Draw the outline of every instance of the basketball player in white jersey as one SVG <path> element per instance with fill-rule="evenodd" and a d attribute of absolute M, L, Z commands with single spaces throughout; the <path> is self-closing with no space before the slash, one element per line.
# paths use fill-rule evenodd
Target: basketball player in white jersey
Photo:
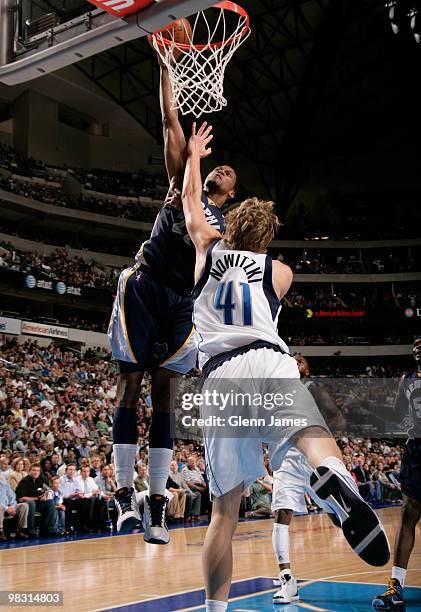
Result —
<path fill-rule="evenodd" d="M 280 468 L 273 473 L 273 485 L 272 508 L 275 515 L 272 537 L 273 546 L 280 571 L 279 575 L 280 589 L 273 595 L 273 604 L 286 604 L 300 599 L 296 580 L 291 570 L 289 544 L 289 528 L 294 512 L 305 514 L 307 510 L 304 496 L 307 492 L 318 506 L 328 513 L 335 525 L 341 525 L 327 503 L 319 498 L 315 494 L 310 485 L 310 479 L 313 471 L 305 456 L 292 446 L 286 454 Z M 308 361 L 303 355 L 297 354 L 293 356 L 297 362 L 302 382 L 309 390 L 328 425 L 332 430 L 337 431 L 343 430 L 346 425 L 345 420 L 325 388 L 309 378 L 310 374 Z"/>
<path fill-rule="evenodd" d="M 293 405 L 279 407 L 270 417 L 276 416 L 281 423 L 283 414 L 292 418 L 290 427 L 262 425 L 250 429 L 250 436 L 228 438 L 210 434 L 207 427 L 204 434 L 210 489 L 214 499 L 212 517 L 205 539 L 203 558 L 207 612 L 226 610 L 232 575 L 232 538 L 236 528 L 241 498 L 245 488 L 264 473 L 261 446 L 263 441 L 268 442 L 273 469 L 279 469 L 286 451 L 293 445 L 305 455 L 312 468 L 311 485 L 319 497 L 326 500 L 339 518 L 345 537 L 361 558 L 374 565 L 384 565 L 389 560 L 390 550 L 384 530 L 376 515 L 360 496 L 357 487 L 344 466 L 340 452 L 309 392 L 300 382 L 297 364 L 276 331 L 281 299 L 292 283 L 291 268 L 266 256 L 266 250 L 279 224 L 272 203 L 250 198 L 226 216 L 225 236 L 207 224 L 201 203 L 201 182 L 200 159 L 210 154 L 211 127 L 204 123 L 197 132 L 194 124 L 188 146 L 188 156 L 182 196 L 187 229 L 196 249 L 194 304 L 193 317 L 203 369 L 205 391 L 211 389 L 217 393 L 220 381 L 227 387 L 233 379 L 251 380 L 261 397 L 274 389 L 281 395 L 294 384 L 295 395 Z"/>

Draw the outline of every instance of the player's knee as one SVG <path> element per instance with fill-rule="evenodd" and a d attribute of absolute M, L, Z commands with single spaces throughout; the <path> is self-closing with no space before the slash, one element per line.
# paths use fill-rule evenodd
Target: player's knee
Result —
<path fill-rule="evenodd" d="M 286 525 L 289 525 L 291 521 L 293 513 L 293 511 L 288 509 L 281 509 L 276 512 L 275 517 L 275 523 Z"/>
<path fill-rule="evenodd" d="M 116 402 L 117 406 L 131 407 L 135 407 L 140 396 L 141 384 L 143 377 L 143 373 L 139 372 L 134 372 L 130 373 L 120 373 L 118 376 Z"/>
<path fill-rule="evenodd" d="M 157 368 L 154 372 L 152 378 L 152 403 L 155 411 L 164 412 L 170 412 L 175 401 L 177 385 L 181 376 L 178 372 L 171 371 L 164 368 Z"/>
<path fill-rule="evenodd" d="M 416 500 L 412 498 L 407 497 L 404 504 L 403 513 L 403 519 L 404 523 L 413 528 L 419 521 L 421 516 L 421 502 Z"/>

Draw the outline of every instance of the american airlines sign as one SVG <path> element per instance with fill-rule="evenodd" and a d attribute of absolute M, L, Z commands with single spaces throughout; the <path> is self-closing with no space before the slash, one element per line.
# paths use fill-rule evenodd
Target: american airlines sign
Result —
<path fill-rule="evenodd" d="M 111 14 L 118 17 L 123 17 L 135 13 L 141 9 L 153 3 L 153 0 L 88 0 L 89 2 Z"/>

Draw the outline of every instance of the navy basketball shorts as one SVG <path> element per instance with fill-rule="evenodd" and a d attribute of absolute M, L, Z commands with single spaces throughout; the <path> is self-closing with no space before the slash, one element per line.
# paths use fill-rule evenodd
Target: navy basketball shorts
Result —
<path fill-rule="evenodd" d="M 402 491 L 405 495 L 417 501 L 421 502 L 421 438 L 408 439 L 402 458 L 400 476 Z"/>
<path fill-rule="evenodd" d="M 125 270 L 121 273 L 108 331 L 113 357 L 120 362 L 120 371 L 149 371 L 161 367 L 184 374 L 196 366 L 197 350 L 193 332 L 192 315 L 192 301 L 190 296 L 180 295 L 173 290 L 160 284 L 150 275 L 139 270 L 138 265 Z"/>

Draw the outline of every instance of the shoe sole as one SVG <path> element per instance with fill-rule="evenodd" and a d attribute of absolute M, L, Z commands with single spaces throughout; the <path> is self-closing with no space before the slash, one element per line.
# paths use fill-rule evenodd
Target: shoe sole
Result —
<path fill-rule="evenodd" d="M 390 560 L 390 547 L 383 526 L 375 513 L 368 504 L 353 491 L 351 487 L 334 472 L 325 466 L 320 466 L 313 471 L 310 479 L 310 483 L 315 492 L 321 499 L 325 500 L 340 518 L 342 531 L 347 541 L 359 557 L 371 566 L 383 566 Z"/>
<path fill-rule="evenodd" d="M 133 533 L 137 530 L 141 528 L 141 522 L 140 520 L 135 518 L 136 517 L 128 517 L 127 519 L 123 521 L 120 527 L 117 532 L 119 533 L 117 534 L 122 534 L 127 535 Z"/>
<path fill-rule="evenodd" d="M 385 606 L 383 601 L 379 599 L 375 598 L 372 602 L 372 606 L 375 611 L 378 612 L 405 612 L 405 603 L 400 604 L 392 606 L 391 608 L 389 604 Z"/>
<path fill-rule="evenodd" d="M 146 538 L 144 535 L 144 541 L 147 543 L 159 545 L 165 545 L 169 543 L 169 539 L 168 541 L 164 541 L 156 538 Z"/>
<path fill-rule="evenodd" d="M 272 603 L 276 605 L 286 605 L 292 602 L 298 601 L 299 599 L 299 595 L 295 596 L 294 596 L 288 599 L 288 601 L 284 600 L 278 600 L 274 598 L 273 597 Z"/>

